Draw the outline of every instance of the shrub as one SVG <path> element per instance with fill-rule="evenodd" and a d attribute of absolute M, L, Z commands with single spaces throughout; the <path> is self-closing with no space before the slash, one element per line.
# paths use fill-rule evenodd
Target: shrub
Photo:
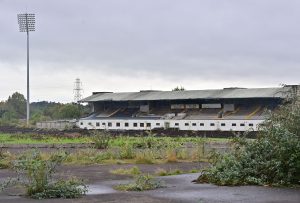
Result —
<path fill-rule="evenodd" d="M 233 151 L 223 155 L 219 155 L 215 157 L 212 167 L 203 171 L 203 175 L 198 178 L 198 182 L 209 182 L 221 185 L 242 185 L 246 184 L 267 185 L 283 185 L 300 184 L 300 106 L 299 102 L 295 101 L 290 104 L 283 106 L 276 112 L 271 114 L 261 127 L 258 138 L 253 141 L 246 140 L 245 138 L 236 139 Z"/>
<path fill-rule="evenodd" d="M 13 168 L 16 172 L 18 177 L 16 178 L 12 178 L 3 183 L 3 188 L 7 187 L 10 185 L 20 184 L 25 186 L 26 192 L 27 195 L 33 198 L 56 198 L 60 197 L 65 198 L 73 198 L 78 197 L 84 195 L 87 191 L 87 186 L 82 183 L 82 182 L 75 179 L 55 181 L 53 180 L 53 176 L 57 168 L 62 162 L 65 159 L 66 155 L 65 153 L 60 153 L 52 154 L 48 159 L 44 159 L 39 151 L 31 151 L 20 156 L 17 160 L 13 162 Z"/>
<path fill-rule="evenodd" d="M 1 146 L 0 147 L 0 169 L 4 169 L 12 167 L 11 166 L 11 161 L 15 158 L 14 155 L 13 155 L 10 153 L 6 151 L 5 152 Z"/>
<path fill-rule="evenodd" d="M 32 194 L 32 198 L 38 199 L 53 198 L 78 198 L 80 197 L 87 192 L 87 188 L 82 181 L 79 180 L 75 178 L 68 180 L 61 180 L 54 183 L 49 184 L 45 189 L 44 191 Z"/>
<path fill-rule="evenodd" d="M 110 146 L 109 145 L 111 139 L 111 135 L 109 133 L 105 132 L 98 131 L 94 131 L 91 136 L 93 142 L 94 142 L 96 150 L 97 149 L 106 149 Z"/>
<path fill-rule="evenodd" d="M 140 175 L 136 177 L 134 183 L 126 184 L 122 184 L 115 187 L 115 188 L 119 190 L 130 191 L 138 191 L 151 190 L 159 188 L 162 188 L 163 186 L 162 182 L 158 180 L 156 180 L 151 176 L 149 174 L 147 175 Z"/>

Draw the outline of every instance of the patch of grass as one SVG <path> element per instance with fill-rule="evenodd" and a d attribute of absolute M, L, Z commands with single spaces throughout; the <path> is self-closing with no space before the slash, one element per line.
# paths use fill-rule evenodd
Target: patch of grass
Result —
<path fill-rule="evenodd" d="M 109 172 L 113 174 L 126 175 L 137 175 L 141 174 L 141 172 L 139 168 L 140 167 L 135 166 L 134 167 L 126 169 L 127 168 L 121 168 L 113 170 L 112 170 Z"/>
<path fill-rule="evenodd" d="M 74 144 L 79 143 L 77 144 L 84 143 L 92 143 L 92 141 L 90 137 L 79 137 L 73 138 L 61 137 L 46 135 L 25 134 L 6 134 L 0 133 L 0 143 L 3 144 Z"/>
<path fill-rule="evenodd" d="M 149 150 L 142 150 L 144 151 L 137 152 L 135 158 L 135 163 L 140 164 L 151 164 L 155 163 L 155 158 L 153 152 Z"/>
<path fill-rule="evenodd" d="M 66 137 L 52 136 L 33 134 L 0 134 L 0 143 L 9 144 L 47 144 L 51 147 L 56 144 L 77 143 L 95 143 L 95 149 L 84 148 L 86 149 L 79 149 L 71 152 L 64 162 L 67 164 L 81 164 L 86 165 L 91 164 L 114 163 L 127 163 L 148 164 L 166 162 L 193 161 L 207 161 L 208 155 L 204 153 L 203 147 L 205 142 L 213 142 L 217 140 L 228 141 L 228 139 L 200 138 L 190 137 L 156 137 L 149 132 L 149 136 L 142 137 L 124 136 L 119 136 L 112 139 L 110 137 L 111 135 L 107 132 L 99 132 L 100 136 L 88 136 Z M 8 165 L 10 158 L 0 158 L 0 167 L 4 168 L 9 167 Z M 46 157 L 48 153 L 42 153 L 42 155 Z M 104 149 L 99 151 L 98 148 Z"/>
<path fill-rule="evenodd" d="M 187 172 L 189 173 L 199 173 L 201 171 L 197 169 L 192 169 Z"/>
<path fill-rule="evenodd" d="M 174 149 L 169 149 L 168 151 L 167 149 L 166 156 L 166 161 L 170 163 L 178 162 L 177 161 L 177 157 L 176 150 Z"/>
<path fill-rule="evenodd" d="M 69 154 L 67 158 L 65 159 L 64 163 L 73 164 L 81 164 L 85 165 L 94 164 L 100 164 L 107 160 L 111 159 L 113 157 L 112 153 L 113 154 L 110 150 L 105 151 L 101 151 L 94 149 L 83 149 Z"/>
<path fill-rule="evenodd" d="M 133 183 L 125 184 L 118 185 L 114 187 L 115 189 L 125 191 L 140 191 L 151 190 L 164 187 L 161 181 L 155 179 L 151 176 L 148 174 L 146 175 L 138 175 Z"/>
<path fill-rule="evenodd" d="M 184 172 L 179 169 L 169 170 L 161 169 L 159 169 L 154 173 L 159 176 L 164 176 L 177 175 L 184 174 Z"/>
<path fill-rule="evenodd" d="M 132 159 L 136 156 L 135 155 L 134 151 L 133 146 L 128 143 L 125 143 L 124 145 L 120 147 L 120 158 L 123 159 Z"/>
<path fill-rule="evenodd" d="M 162 176 L 166 176 L 177 175 L 189 173 L 197 173 L 200 171 L 196 169 L 192 169 L 188 171 L 183 171 L 179 169 L 173 169 L 173 170 L 171 169 L 167 170 L 159 168 L 160 169 L 156 170 L 155 175 Z"/>

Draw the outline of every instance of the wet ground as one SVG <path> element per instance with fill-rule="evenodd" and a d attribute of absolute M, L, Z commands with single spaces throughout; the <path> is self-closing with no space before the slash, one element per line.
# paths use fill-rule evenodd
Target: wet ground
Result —
<path fill-rule="evenodd" d="M 82 166 L 65 166 L 59 169 L 60 176 L 76 176 L 85 179 L 89 185 L 89 192 L 84 198 L 64 200 L 66 199 L 34 200 L 17 195 L 19 191 L 12 189 L 0 193 L 0 203 L 18 203 L 23 202 L 27 203 L 42 202 L 48 203 L 56 202 L 63 203 L 107 202 L 114 203 L 118 202 L 167 203 L 188 202 L 205 203 L 228 202 L 237 203 L 239 202 L 250 203 L 254 202 L 259 203 L 286 203 L 300 203 L 300 189 L 284 188 L 275 188 L 255 186 L 229 187 L 221 187 L 209 184 L 195 184 L 191 182 L 199 176 L 199 174 L 186 174 L 174 176 L 156 177 L 163 181 L 166 187 L 156 190 L 140 192 L 122 192 L 114 190 L 113 186 L 123 183 L 127 183 L 131 181 L 133 177 L 126 175 L 118 175 L 112 174 L 108 171 L 115 169 L 135 166 L 131 164 L 125 165 L 104 165 Z M 166 164 L 150 164 L 152 165 L 139 164 L 138 167 L 145 173 L 154 173 L 158 168 L 169 169 L 178 169 L 186 171 L 192 169 L 205 167 L 205 163 L 170 163 Z M 0 180 L 14 175 L 10 170 L 0 170 Z"/>

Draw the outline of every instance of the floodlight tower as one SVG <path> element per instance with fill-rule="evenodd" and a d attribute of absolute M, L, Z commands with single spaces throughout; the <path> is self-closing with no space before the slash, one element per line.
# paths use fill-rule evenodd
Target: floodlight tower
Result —
<path fill-rule="evenodd" d="M 35 14 L 30 14 L 26 13 L 24 14 L 19 14 L 17 15 L 18 19 L 19 29 L 20 32 L 26 32 L 27 34 L 27 120 L 27 126 L 29 125 L 30 111 L 30 103 L 29 84 L 29 32 L 31 32 L 35 31 Z"/>

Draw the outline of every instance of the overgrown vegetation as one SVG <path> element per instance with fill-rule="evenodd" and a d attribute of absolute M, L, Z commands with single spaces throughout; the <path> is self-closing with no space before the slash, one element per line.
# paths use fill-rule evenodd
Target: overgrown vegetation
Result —
<path fill-rule="evenodd" d="M 137 175 L 141 174 L 141 172 L 139 168 L 140 167 L 135 166 L 131 168 L 121 168 L 109 171 L 113 174 L 124 175 Z"/>
<path fill-rule="evenodd" d="M 83 195 L 87 192 L 87 186 L 81 181 L 75 178 L 64 180 L 55 181 L 53 178 L 58 166 L 60 166 L 66 157 L 66 154 L 62 152 L 53 154 L 48 158 L 44 158 L 39 151 L 34 150 L 24 154 L 17 159 L 18 160 L 13 161 L 12 169 L 16 172 L 17 176 L 16 178 L 11 178 L 6 181 L 2 184 L 2 189 L 12 185 L 20 185 L 24 186 L 26 190 L 26 194 L 30 197 L 39 199 L 50 198 L 75 198 L 79 197 Z"/>
<path fill-rule="evenodd" d="M 154 179 L 153 177 L 148 174 L 146 175 L 143 174 L 141 175 L 136 176 L 135 181 L 132 183 L 126 184 L 122 184 L 115 186 L 115 189 L 119 190 L 128 191 L 140 191 L 151 190 L 164 187 L 162 182 L 159 180 Z"/>
<path fill-rule="evenodd" d="M 235 146 L 233 151 L 229 153 L 215 156 L 212 167 L 203 171 L 203 175 L 198 178 L 198 182 L 208 182 L 220 185 L 243 185 L 247 184 L 264 185 L 272 185 L 276 186 L 281 185 L 291 185 L 300 184 L 300 103 L 296 100 L 287 105 L 281 106 L 279 110 L 270 114 L 268 118 L 261 127 L 258 139 L 252 141 L 248 141 L 242 138 L 235 140 Z"/>
<path fill-rule="evenodd" d="M 112 139 L 112 136 L 109 134 L 105 132 L 101 131 L 94 131 L 91 136 L 91 139 L 94 144 L 95 144 L 95 148 L 98 149 L 105 149 L 109 147 L 110 140 Z"/>
<path fill-rule="evenodd" d="M 179 169 L 170 169 L 168 170 L 160 168 L 155 172 L 156 175 L 161 176 L 166 176 L 177 175 L 189 173 L 197 173 L 200 171 L 197 169 L 192 169 L 188 171 L 183 171 Z"/>
<path fill-rule="evenodd" d="M 161 176 L 166 176 L 175 175 L 179 175 L 184 173 L 183 171 L 179 169 L 175 169 L 171 170 L 172 169 L 168 170 L 162 169 L 158 169 L 155 173 L 156 175 Z"/>
<path fill-rule="evenodd" d="M 195 138 L 183 137 L 179 138 L 163 137 L 158 137 L 150 134 L 146 137 L 138 137 L 122 136 L 111 138 L 111 135 L 106 132 L 100 132 L 94 136 L 81 136 L 77 137 L 37 135 L 33 134 L 16 134 L 12 135 L 8 134 L 0 134 L 0 142 L 4 144 L 48 144 L 50 148 L 55 148 L 59 146 L 55 144 L 74 144 L 87 143 L 91 144 L 91 148 L 79 149 L 72 152 L 69 155 L 64 161 L 64 163 L 73 164 L 91 164 L 114 163 L 130 163 L 147 164 L 167 162 L 194 161 L 192 162 L 207 161 L 209 153 L 203 153 L 203 143 L 220 142 L 228 142 L 228 139 Z M 9 167 L 8 162 L 15 157 L 8 153 L 3 149 L 2 154 L 4 155 L 0 159 L 0 166 L 3 162 L 3 167 Z M 95 148 L 92 148 L 92 143 L 94 143 Z"/>
<path fill-rule="evenodd" d="M 108 148 L 117 147 L 124 147 L 125 144 L 130 148 L 140 149 L 153 148 L 165 148 L 170 145 L 174 146 L 183 146 L 190 143 L 207 142 L 220 142 L 225 143 L 231 141 L 227 138 L 207 138 L 185 137 L 157 137 L 153 135 L 142 137 L 136 136 L 138 137 L 133 136 L 121 135 L 113 139 L 109 138 L 109 142 Z M 35 134 L 14 134 L 0 133 L 0 144 L 43 144 L 72 143 L 93 143 L 93 136 L 70 136 L 58 135 L 60 136 L 46 135 L 38 134 L 38 132 Z M 107 132 L 99 132 L 107 135 L 104 135 L 110 137 L 113 136 Z"/>

